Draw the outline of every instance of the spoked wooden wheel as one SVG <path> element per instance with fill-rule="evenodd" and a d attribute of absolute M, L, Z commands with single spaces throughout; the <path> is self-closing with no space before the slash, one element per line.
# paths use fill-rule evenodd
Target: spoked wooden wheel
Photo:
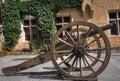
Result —
<path fill-rule="evenodd" d="M 94 44 L 96 44 L 97 47 L 100 48 L 101 48 L 101 44 L 99 39 L 98 41 L 99 38 L 95 35 L 93 35 L 94 42 L 93 40 Z M 95 58 L 98 58 L 99 59 L 101 55 L 101 52 L 103 51 L 100 50 L 95 51 L 97 52 L 97 54 Z M 78 30 L 82 33 L 88 32 L 87 31 L 87 30 L 82 28 L 81 28 Z M 97 62 L 99 60 L 93 60 L 93 62 L 89 65 L 94 66 Z M 71 66 L 68 62 L 64 62 L 66 66 L 70 67 Z M 62 56 L 60 57 L 62 61 L 63 60 L 67 57 L 65 56 Z M 64 37 L 68 34 L 66 34 L 62 37 Z M 74 31 L 75 33 L 75 30 L 71 30 Z M 86 43 L 88 42 L 86 41 L 85 41 Z M 91 41 L 90 45 L 92 43 Z M 87 66 L 85 67 L 86 69 L 87 67 Z M 95 43 L 95 42 L 96 42 L 97 43 Z M 91 60 L 92 60 L 92 59 L 91 58 Z M 89 67 L 90 66 L 88 66 L 88 67 Z"/>
<path fill-rule="evenodd" d="M 87 22 L 81 21 L 77 22 L 74 22 L 61 28 L 55 35 L 53 38 L 51 45 L 51 58 L 53 63 L 58 70 L 59 71 L 65 76 L 68 77 L 97 77 L 106 67 L 109 61 L 110 57 L 110 45 L 108 40 L 106 36 L 102 30 L 100 28 L 93 24 Z M 64 34 L 61 38 L 61 35 L 64 31 Z M 104 51 L 104 53 L 101 53 L 101 51 Z M 60 58 L 62 57 L 63 59 L 61 60 Z M 68 28 L 70 29 L 68 32 Z M 66 65 L 67 63 L 67 67 Z"/>

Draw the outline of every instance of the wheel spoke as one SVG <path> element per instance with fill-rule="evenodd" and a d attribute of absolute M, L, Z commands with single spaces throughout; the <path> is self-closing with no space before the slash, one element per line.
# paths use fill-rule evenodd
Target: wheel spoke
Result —
<path fill-rule="evenodd" d="M 70 67 L 68 71 L 68 73 L 69 75 L 72 70 L 72 67 Z"/>
<path fill-rule="evenodd" d="M 85 66 L 86 68 L 87 66 L 84 59 L 82 57 L 83 62 Z"/>
<path fill-rule="evenodd" d="M 98 48 L 94 49 L 85 49 L 88 51 L 99 51 L 106 50 L 106 48 Z"/>
<path fill-rule="evenodd" d="M 77 55 L 73 61 L 72 66 L 73 67 L 74 66 L 77 59 Z"/>
<path fill-rule="evenodd" d="M 77 26 L 77 34 L 78 42 L 81 42 L 79 41 L 80 39 L 79 28 L 78 24 Z"/>
<path fill-rule="evenodd" d="M 67 59 L 66 63 L 69 63 L 74 57 L 73 53 L 68 60 Z"/>
<path fill-rule="evenodd" d="M 105 62 L 95 57 L 88 54 L 85 55 L 88 56 L 96 60 L 102 62 L 100 63 L 104 63 Z"/>
<path fill-rule="evenodd" d="M 54 52 L 58 54 L 65 53 L 71 53 L 73 51 L 71 50 L 66 50 L 62 51 L 56 51 Z"/>
<path fill-rule="evenodd" d="M 79 61 L 80 73 L 80 77 L 82 77 L 82 62 L 81 57 L 79 57 Z"/>
<path fill-rule="evenodd" d="M 73 54 L 71 50 L 68 50 L 64 51 L 56 51 L 54 52 L 56 56 L 56 58 L 67 55 Z"/>
<path fill-rule="evenodd" d="M 72 37 L 67 30 L 65 31 L 74 44 L 77 45 L 77 44 Z"/>
<path fill-rule="evenodd" d="M 101 38 L 101 36 L 99 36 L 96 41 L 96 39 L 95 39 L 89 43 L 84 46 L 87 47 L 95 42 Z"/>
<path fill-rule="evenodd" d="M 96 46 L 98 44 L 94 42 L 94 43 L 89 46 L 89 48 L 92 47 Z"/>
<path fill-rule="evenodd" d="M 87 38 L 92 28 L 89 28 L 89 29 L 86 34 L 86 35 L 83 40 L 82 43 L 82 45 L 84 45 Z"/>
<path fill-rule="evenodd" d="M 74 55 L 70 55 L 69 57 L 65 59 L 57 65 L 61 65 L 63 63 L 67 63 L 64 61 L 68 61 L 67 60 L 72 58 L 73 56 Z"/>
<path fill-rule="evenodd" d="M 73 61 L 71 67 L 70 65 L 69 74 L 71 72 L 73 68 L 76 61 L 76 57 L 77 58 L 76 56 Z"/>
<path fill-rule="evenodd" d="M 58 50 L 63 48 L 67 45 L 64 44 L 63 45 L 57 46 L 56 45 L 55 50 Z"/>
<path fill-rule="evenodd" d="M 90 68 L 93 72 L 94 74 L 95 72 L 92 67 L 89 63 L 85 57 L 82 58 L 86 61 L 86 62 Z"/>
<path fill-rule="evenodd" d="M 86 55 L 93 63 L 94 61 L 94 60 L 88 56 Z"/>
<path fill-rule="evenodd" d="M 76 58 L 76 62 L 75 66 L 77 69 L 78 62 L 78 58 Z"/>
<path fill-rule="evenodd" d="M 67 42 L 60 38 L 58 38 L 58 40 L 67 45 L 73 47 L 73 45 Z"/>
<path fill-rule="evenodd" d="M 90 39 L 90 37 L 88 37 L 87 41 L 91 40 Z"/>

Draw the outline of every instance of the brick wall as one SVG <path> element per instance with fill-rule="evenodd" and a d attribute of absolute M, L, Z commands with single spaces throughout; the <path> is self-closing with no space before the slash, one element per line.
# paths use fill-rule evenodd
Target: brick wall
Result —
<path fill-rule="evenodd" d="M 99 26 L 101 26 L 105 25 L 109 23 L 108 16 L 108 11 L 111 10 L 117 10 L 119 9 L 120 11 L 120 0 L 90 0 L 92 1 L 88 0 L 83 0 L 85 1 L 82 6 L 84 6 L 80 9 L 74 9 L 76 8 L 70 9 L 64 9 L 59 11 L 56 15 L 59 16 L 65 16 L 63 15 L 71 16 L 71 20 L 72 22 L 74 21 L 78 21 L 82 20 L 91 22 Z M 106 33 L 111 43 L 112 47 L 120 47 L 120 36 L 113 37 L 110 35 L 110 31 L 108 30 L 104 33 Z M 29 48 L 29 46 L 28 42 L 20 41 L 19 42 L 17 46 L 16 46 L 15 50 L 21 48 Z M 89 5 L 92 13 L 91 15 L 93 16 L 89 17 L 87 13 L 83 13 L 85 12 L 85 6 L 88 5 Z M 19 39 L 21 40 L 23 38 Z"/>
<path fill-rule="evenodd" d="M 113 10 L 120 10 L 120 0 L 93 0 L 93 4 L 94 14 L 93 12 L 94 16 L 92 20 L 93 22 L 99 26 L 101 26 L 109 23 L 108 11 Z M 110 33 L 109 29 L 106 33 L 110 41 L 112 47 L 120 47 L 120 36 L 116 36 L 114 37 L 110 35 Z"/>
<path fill-rule="evenodd" d="M 66 15 L 71 15 L 72 21 L 77 21 L 82 20 L 91 22 L 97 25 L 97 26 L 101 26 L 105 25 L 109 23 L 108 11 L 111 10 L 117 10 L 119 9 L 120 11 L 120 0 L 92 0 L 90 1 L 84 0 L 84 3 L 81 5 L 83 5 L 82 9 L 79 10 L 75 9 L 64 9 L 60 11 L 57 15 L 64 15 L 68 14 Z M 105 32 L 109 39 L 112 46 L 113 47 L 120 47 L 120 36 L 118 36 L 114 37 L 110 35 L 110 30 L 108 30 Z M 86 14 L 82 14 L 85 12 L 85 5 L 89 5 L 92 12 L 92 16 L 90 17 L 86 16 Z"/>

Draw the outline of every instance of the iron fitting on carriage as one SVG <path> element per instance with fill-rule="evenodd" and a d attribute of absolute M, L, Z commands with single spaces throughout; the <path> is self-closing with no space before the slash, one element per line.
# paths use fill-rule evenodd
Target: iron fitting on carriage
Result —
<path fill-rule="evenodd" d="M 86 50 L 84 46 L 82 45 L 78 45 L 74 47 L 72 51 L 75 56 L 80 57 L 84 57 L 84 55 L 86 52 Z"/>

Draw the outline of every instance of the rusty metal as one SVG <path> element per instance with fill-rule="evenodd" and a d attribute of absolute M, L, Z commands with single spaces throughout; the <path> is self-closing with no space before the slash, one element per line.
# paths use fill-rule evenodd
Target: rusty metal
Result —
<path fill-rule="evenodd" d="M 57 70 L 66 77 L 73 78 L 86 78 L 84 77 L 91 78 L 96 77 L 102 72 L 103 72 L 107 65 L 108 65 L 111 53 L 111 49 L 109 41 L 107 37 L 104 32 L 105 30 L 109 29 L 114 26 L 115 26 L 115 23 L 110 24 L 105 26 L 101 28 L 91 23 L 83 21 L 76 21 L 78 22 L 73 22 L 63 27 L 58 31 L 57 31 L 52 40 L 50 51 L 47 52 L 38 56 L 23 63 L 18 65 L 4 68 L 2 70 L 4 74 L 9 75 L 13 74 L 26 69 L 49 61 L 52 60 L 53 63 Z M 65 33 L 61 38 L 60 35 L 64 32 Z M 68 31 L 67 29 L 69 28 L 70 30 Z M 103 51 L 104 51 L 104 53 L 100 53 Z"/>

